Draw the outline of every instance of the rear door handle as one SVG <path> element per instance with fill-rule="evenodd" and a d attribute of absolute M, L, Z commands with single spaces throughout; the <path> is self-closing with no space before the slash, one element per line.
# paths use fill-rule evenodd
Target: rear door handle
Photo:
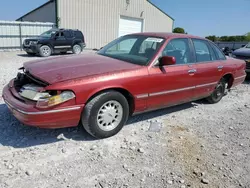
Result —
<path fill-rule="evenodd" d="M 224 66 L 218 66 L 218 68 L 217 66 L 218 70 L 222 70 Z"/>
<path fill-rule="evenodd" d="M 196 69 L 193 69 L 188 71 L 189 74 L 193 74 L 197 72 Z"/>

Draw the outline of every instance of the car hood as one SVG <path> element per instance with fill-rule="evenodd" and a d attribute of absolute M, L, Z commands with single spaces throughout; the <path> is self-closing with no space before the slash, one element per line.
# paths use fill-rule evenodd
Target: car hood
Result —
<path fill-rule="evenodd" d="M 83 77 L 97 75 L 102 74 L 119 71 L 124 71 L 137 68 L 140 65 L 136 65 L 115 59 L 95 54 L 85 54 L 83 55 L 73 55 L 53 58 L 49 58 L 44 60 L 40 60 L 32 61 L 24 63 L 25 70 L 35 77 L 50 84 Z"/>
<path fill-rule="evenodd" d="M 235 55 L 239 56 L 243 56 L 250 57 L 250 48 L 241 48 L 236 50 L 232 53 Z"/>

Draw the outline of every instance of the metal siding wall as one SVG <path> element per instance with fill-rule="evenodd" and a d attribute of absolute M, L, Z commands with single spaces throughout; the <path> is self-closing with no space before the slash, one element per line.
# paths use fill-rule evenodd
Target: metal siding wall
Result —
<path fill-rule="evenodd" d="M 32 12 L 26 16 L 22 18 L 22 21 L 29 21 L 34 22 L 32 21 L 39 22 L 50 22 L 55 23 L 56 21 L 55 4 L 55 2 L 52 2 L 39 9 Z"/>
<path fill-rule="evenodd" d="M 21 49 L 21 46 L 24 40 L 25 39 L 29 37 L 33 37 L 37 36 L 46 31 L 52 28 L 55 25 L 52 23 L 30 22 L 24 22 L 6 21 L 0 21 L 0 50 L 17 49 Z M 21 39 L 22 41 L 21 45 L 20 43 Z M 21 32 L 21 37 L 20 35 Z"/>
<path fill-rule="evenodd" d="M 120 16 L 134 17 L 135 18 L 143 19 L 144 28 L 144 32 L 148 31 L 159 32 L 172 32 L 173 20 L 160 11 L 155 7 L 145 0 L 130 0 L 130 5 L 127 6 L 126 1 L 127 0 L 63 0 L 58 0 L 58 15 L 60 19 L 59 26 L 66 28 L 79 29 L 84 33 L 86 41 L 87 48 L 98 48 L 105 45 L 111 41 L 118 37 L 119 31 L 119 22 Z"/>

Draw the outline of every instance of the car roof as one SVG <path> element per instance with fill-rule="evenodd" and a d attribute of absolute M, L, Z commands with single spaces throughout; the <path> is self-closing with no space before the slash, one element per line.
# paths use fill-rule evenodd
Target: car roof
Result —
<path fill-rule="evenodd" d="M 162 32 L 142 32 L 144 33 L 139 33 L 129 34 L 132 35 L 138 35 L 151 36 L 165 38 L 165 39 L 170 38 L 177 38 L 181 37 L 181 38 L 185 37 L 190 38 L 195 38 L 200 39 L 207 40 L 207 39 L 200 37 L 187 34 L 172 33 Z"/>
<path fill-rule="evenodd" d="M 68 31 L 81 32 L 81 31 L 77 29 L 73 29 L 59 28 L 53 28 L 49 30 L 54 31 Z"/>

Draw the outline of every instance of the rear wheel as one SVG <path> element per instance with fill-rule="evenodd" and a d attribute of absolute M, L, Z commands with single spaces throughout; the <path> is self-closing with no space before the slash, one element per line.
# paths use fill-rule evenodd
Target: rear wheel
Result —
<path fill-rule="evenodd" d="M 88 102 L 82 114 L 82 124 L 86 131 L 93 136 L 100 139 L 110 137 L 118 133 L 122 128 L 126 122 L 128 118 L 129 112 L 129 107 L 127 99 L 120 93 L 115 91 L 108 91 L 98 95 Z"/>
<path fill-rule="evenodd" d="M 207 99 L 211 104 L 217 103 L 222 99 L 225 94 L 226 86 L 226 82 L 224 78 L 222 78 L 216 86 L 214 91 L 213 92 Z"/>
<path fill-rule="evenodd" d="M 51 55 L 52 51 L 50 47 L 46 45 L 44 45 L 40 47 L 39 52 L 40 56 L 45 57 L 47 57 Z"/>
<path fill-rule="evenodd" d="M 72 50 L 74 54 L 80 54 L 82 50 L 81 46 L 77 44 L 74 45 Z"/>

